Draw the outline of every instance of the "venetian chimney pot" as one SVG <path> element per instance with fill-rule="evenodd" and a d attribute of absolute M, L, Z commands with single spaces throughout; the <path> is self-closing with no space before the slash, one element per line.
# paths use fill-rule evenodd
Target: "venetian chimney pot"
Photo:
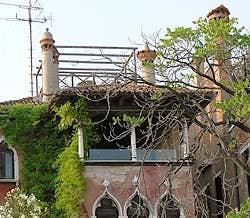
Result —
<path fill-rule="evenodd" d="M 225 18 L 229 19 L 230 12 L 228 8 L 227 9 L 224 5 L 220 5 L 220 6 L 210 11 L 209 12 L 207 16 L 208 19 L 210 20 L 214 20 L 218 19 Z"/>
<path fill-rule="evenodd" d="M 146 42 L 144 50 L 138 51 L 137 54 L 138 59 L 142 62 L 142 79 L 147 82 L 153 85 L 155 85 L 155 75 L 153 63 L 151 66 L 151 62 L 152 64 L 156 58 L 156 51 L 154 50 L 150 50 L 150 49 L 147 43 Z"/>
<path fill-rule="evenodd" d="M 50 102 L 50 101 L 53 96 L 59 89 L 59 80 L 58 65 L 58 61 L 59 53 L 55 47 L 54 46 L 54 42 L 55 42 L 51 33 L 50 33 L 47 28 L 46 30 L 42 35 L 40 42 L 40 43 L 42 50 L 42 100 L 47 103 Z"/>

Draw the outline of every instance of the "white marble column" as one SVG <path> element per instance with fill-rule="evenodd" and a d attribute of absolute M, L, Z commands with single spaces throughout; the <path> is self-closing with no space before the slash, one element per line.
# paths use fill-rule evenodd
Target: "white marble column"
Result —
<path fill-rule="evenodd" d="M 80 127 L 78 129 L 78 153 L 80 160 L 83 160 L 84 158 L 84 150 L 83 135 L 83 129 L 84 128 Z"/>
<path fill-rule="evenodd" d="M 182 121 L 183 130 L 182 128 L 183 133 L 182 148 L 184 154 L 184 158 L 188 157 L 189 155 L 189 147 L 188 132 L 188 127 L 187 122 L 184 118 Z"/>
<path fill-rule="evenodd" d="M 130 130 L 131 132 L 131 151 L 132 161 L 137 161 L 137 157 L 136 144 L 136 135 L 135 128 L 133 125 Z"/>

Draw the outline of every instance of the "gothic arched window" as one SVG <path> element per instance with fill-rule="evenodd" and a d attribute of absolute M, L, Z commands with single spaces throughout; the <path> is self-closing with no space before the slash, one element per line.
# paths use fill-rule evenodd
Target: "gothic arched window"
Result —
<path fill-rule="evenodd" d="M 6 144 L 0 144 L 0 179 L 14 179 L 14 152 L 10 149 L 8 148 Z"/>
<path fill-rule="evenodd" d="M 99 205 L 96 209 L 95 212 L 95 216 L 98 218 L 118 218 L 118 214 L 119 215 L 117 207 L 115 203 L 109 196 L 104 196 L 100 201 Z"/>
<path fill-rule="evenodd" d="M 135 194 L 135 195 L 130 202 L 130 204 L 127 209 L 127 214 L 128 218 L 148 218 L 149 216 L 149 209 L 146 205 L 142 198 L 137 194 Z"/>
<path fill-rule="evenodd" d="M 160 200 L 160 204 L 158 210 L 158 218 L 179 218 L 180 216 L 180 211 L 178 207 L 172 198 L 168 195 L 166 196 Z"/>

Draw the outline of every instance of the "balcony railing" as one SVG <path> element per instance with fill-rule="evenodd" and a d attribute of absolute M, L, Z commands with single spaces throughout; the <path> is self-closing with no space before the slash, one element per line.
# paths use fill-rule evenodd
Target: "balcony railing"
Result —
<path fill-rule="evenodd" d="M 89 149 L 89 160 L 125 160 L 123 161 L 131 160 L 131 154 L 130 150 L 126 149 Z M 173 149 L 156 149 L 148 151 L 149 150 L 143 149 L 137 149 L 137 160 L 147 160 L 151 161 L 155 160 L 162 161 L 169 161 L 167 160 L 173 161 L 177 159 L 176 151 Z"/>

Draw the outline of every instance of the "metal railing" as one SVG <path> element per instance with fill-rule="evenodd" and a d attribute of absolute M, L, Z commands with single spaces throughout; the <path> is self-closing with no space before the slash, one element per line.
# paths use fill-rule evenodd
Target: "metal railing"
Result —
<path fill-rule="evenodd" d="M 103 84 L 125 83 L 132 82 L 137 83 L 138 77 L 137 79 L 136 47 L 126 47 L 104 46 L 65 46 L 59 45 L 55 46 L 60 54 L 59 59 L 59 85 L 61 88 L 76 87 L 80 83 Z M 35 78 L 36 93 L 38 96 L 40 90 L 42 86 L 42 67 L 41 65 L 37 68 L 37 72 L 33 75 Z"/>

